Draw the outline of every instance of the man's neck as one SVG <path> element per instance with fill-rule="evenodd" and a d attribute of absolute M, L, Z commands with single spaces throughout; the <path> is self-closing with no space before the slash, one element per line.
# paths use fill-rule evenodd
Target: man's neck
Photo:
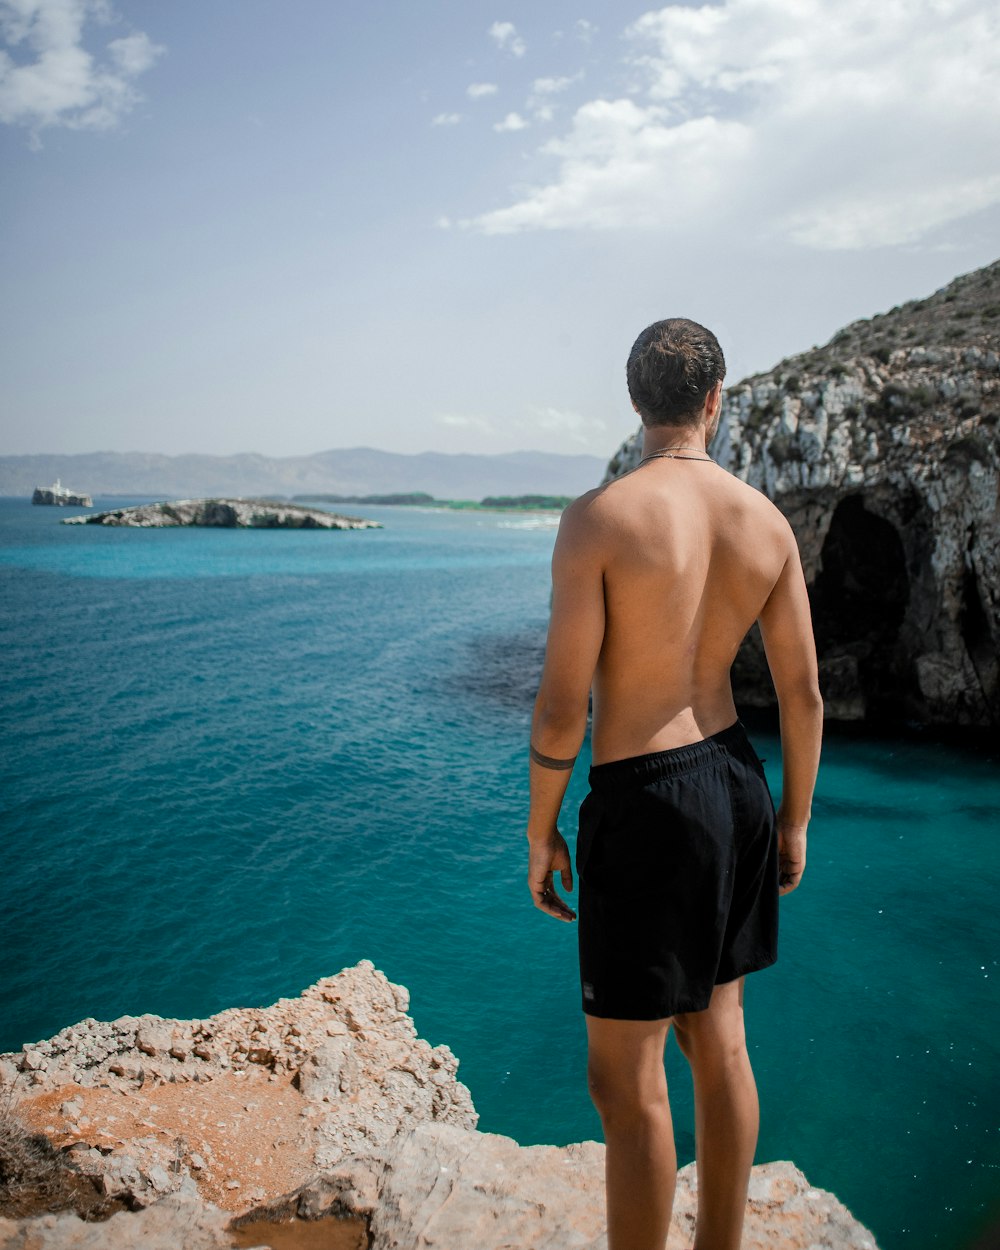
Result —
<path fill-rule="evenodd" d="M 642 456 L 646 456 L 675 449 L 688 453 L 707 455 L 706 428 L 703 420 L 694 425 L 688 426 L 644 426 Z"/>

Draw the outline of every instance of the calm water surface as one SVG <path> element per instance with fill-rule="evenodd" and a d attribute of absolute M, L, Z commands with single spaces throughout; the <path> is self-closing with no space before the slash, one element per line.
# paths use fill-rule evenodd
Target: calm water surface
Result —
<path fill-rule="evenodd" d="M 485 1128 L 528 1142 L 562 1142 L 600 1135 L 586 1095 L 573 930 L 535 912 L 524 887 L 525 740 L 545 625 L 553 526 L 538 518 L 369 508 L 387 527 L 376 532 L 154 531 L 61 527 L 61 511 L 4 499 L 0 504 L 0 635 L 3 651 L 0 1050 L 15 1049 L 82 1018 L 150 1012 L 187 1019 L 235 1005 L 266 1004 L 364 957 L 409 987 L 420 1033 L 457 1053 Z M 1000 1020 L 997 1008 L 998 771 L 995 760 L 932 744 L 829 738 L 825 752 L 804 887 L 783 902 L 780 964 L 747 982 L 748 1027 L 763 1107 L 759 1159 L 790 1158 L 873 1229 L 883 1250 L 954 1250 L 1000 1211 Z M 671 1042 L 667 1057 L 681 1158 L 693 1154 L 691 1094 L 683 1063 Z M 766 733 L 753 734 L 776 792 L 781 787 L 777 742 Z M 583 799 L 587 748 L 572 778 L 567 813 Z"/>

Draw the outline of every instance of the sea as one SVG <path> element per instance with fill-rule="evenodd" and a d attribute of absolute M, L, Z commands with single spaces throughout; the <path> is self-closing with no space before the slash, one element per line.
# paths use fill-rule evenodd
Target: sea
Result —
<path fill-rule="evenodd" d="M 0 751 L 0 1050 L 12 1051 L 82 1019 L 147 1013 L 192 1019 L 233 1006 L 266 1005 L 364 958 L 407 987 L 420 1035 L 453 1048 L 485 1129 L 528 1143 L 565 1143 L 601 1135 L 587 1096 L 574 931 L 533 909 L 525 884 L 526 744 L 542 654 L 555 516 L 366 507 L 384 529 L 367 531 L 144 530 L 60 525 L 67 511 L 0 499 Z M 746 1020 L 762 1108 L 758 1161 L 790 1159 L 871 1228 L 883 1250 L 963 1250 L 1000 1220 L 1000 1035 L 997 901 L 1000 882 L 1000 771 L 987 743 L 957 747 L 910 733 L 897 738 L 830 731 L 825 746 L 803 886 L 782 901 L 779 964 L 747 979 Z M 666 1056 L 680 1161 L 694 1157 L 692 1090 L 684 1062 L 671 1039 Z M 776 795 L 782 776 L 774 725 L 745 717 Z M 564 804 L 563 828 L 571 842 L 590 755 L 585 743 Z"/>

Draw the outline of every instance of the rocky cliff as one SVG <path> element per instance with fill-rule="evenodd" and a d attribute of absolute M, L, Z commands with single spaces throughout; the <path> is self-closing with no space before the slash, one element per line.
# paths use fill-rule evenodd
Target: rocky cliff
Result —
<path fill-rule="evenodd" d="M 264 1222 L 280 1218 L 355 1220 L 358 1245 L 374 1250 L 472 1250 L 604 1250 L 602 1145 L 522 1147 L 510 1139 L 476 1131 L 476 1114 L 451 1052 L 419 1039 L 408 1013 L 408 993 L 364 962 L 269 1008 L 226 1011 L 204 1021 L 175 1021 L 147 1015 L 102 1023 L 91 1019 L 0 1059 L 0 1097 L 14 1093 L 19 1118 L 49 1140 L 78 1174 L 91 1179 L 94 1197 L 124 1208 L 95 1224 L 109 1209 L 90 1209 L 87 1223 L 71 1211 L 0 1221 L 0 1247 L 10 1250 L 202 1250 L 233 1246 L 235 1222 L 258 1248 L 267 1241 Z M 812 1187 L 792 1164 L 781 1162 L 753 1168 L 744 1250 L 876 1250 L 874 1239 L 832 1195 Z M 669 1249 L 691 1245 L 696 1203 L 694 1168 L 681 1171 Z"/>
<path fill-rule="evenodd" d="M 66 518 L 62 524 L 98 525 L 114 527 L 165 528 L 182 526 L 240 528 L 323 529 L 339 530 L 381 528 L 380 523 L 293 504 L 256 499 L 210 498 L 138 505 Z"/>
<path fill-rule="evenodd" d="M 766 493 L 789 518 L 799 542 L 812 604 L 825 700 L 829 717 L 994 727 L 1000 723 L 1000 536 L 998 422 L 1000 415 L 1000 268 L 1000 262 L 959 278 L 931 297 L 847 326 L 825 346 L 793 357 L 728 389 L 712 453 L 721 465 Z M 733 666 L 737 701 L 764 707 L 774 700 L 756 630 Z M 609 465 L 608 478 L 630 471 L 639 461 L 641 433 L 625 442 Z"/>

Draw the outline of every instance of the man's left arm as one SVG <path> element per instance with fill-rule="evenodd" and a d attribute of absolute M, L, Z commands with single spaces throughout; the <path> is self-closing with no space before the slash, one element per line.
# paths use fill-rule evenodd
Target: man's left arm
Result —
<path fill-rule="evenodd" d="M 590 513 L 594 495 L 586 495 L 563 513 L 552 561 L 552 603 L 544 666 L 534 712 L 530 748 L 530 808 L 527 834 L 529 842 L 529 888 L 536 906 L 555 918 L 571 921 L 576 915 L 554 888 L 554 874 L 559 871 L 564 889 L 573 889 L 571 860 L 568 847 L 557 827 L 558 816 L 575 760 L 585 735 L 590 687 L 603 642 L 605 626 L 603 557 Z"/>

